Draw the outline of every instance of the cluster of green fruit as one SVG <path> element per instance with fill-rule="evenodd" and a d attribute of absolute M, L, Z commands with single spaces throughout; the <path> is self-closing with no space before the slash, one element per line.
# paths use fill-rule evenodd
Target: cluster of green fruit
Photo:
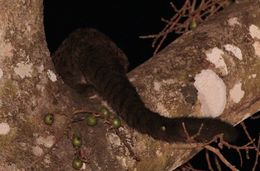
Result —
<path fill-rule="evenodd" d="M 108 110 L 104 107 L 103 106 L 100 110 L 98 115 L 96 115 L 92 113 L 88 113 L 86 112 L 85 120 L 87 125 L 89 126 L 93 126 L 97 125 L 99 117 L 96 116 L 102 116 L 99 118 L 102 118 L 110 122 L 113 128 L 119 128 L 121 125 L 121 121 L 119 117 L 113 117 L 113 119 L 111 120 L 109 120 L 110 116 L 110 114 Z M 72 167 L 77 170 L 79 170 L 82 168 L 84 161 L 78 156 L 77 156 L 73 159 L 72 163 Z M 82 145 L 82 139 L 80 135 L 74 135 L 71 141 L 74 148 L 79 149 Z M 52 125 L 54 121 L 54 115 L 49 113 L 44 116 L 44 123 L 48 125 Z"/>

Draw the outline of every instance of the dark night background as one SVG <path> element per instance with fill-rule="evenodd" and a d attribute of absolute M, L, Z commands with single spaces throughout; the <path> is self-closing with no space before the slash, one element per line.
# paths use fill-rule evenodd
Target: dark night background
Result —
<path fill-rule="evenodd" d="M 128 56 L 130 63 L 130 69 L 132 69 L 152 56 L 153 50 L 151 46 L 152 39 L 140 39 L 139 36 L 157 33 L 163 28 L 164 24 L 160 19 L 162 17 L 170 18 L 174 13 L 169 4 L 170 0 L 154 0 L 156 1 L 142 0 L 138 1 L 132 0 L 124 0 L 98 1 L 94 0 L 62 1 L 62 3 L 56 3 L 59 1 L 49 0 L 44 0 L 45 10 L 45 26 L 47 39 L 50 51 L 54 52 L 63 39 L 71 32 L 76 29 L 82 27 L 92 27 L 97 29 L 109 36 L 126 54 Z"/>
<path fill-rule="evenodd" d="M 168 19 L 175 14 L 174 13 L 170 5 L 170 0 L 120 0 L 100 1 L 92 0 L 62 1 L 48 0 L 44 0 L 44 9 L 45 15 L 44 19 L 45 29 L 48 45 L 50 52 L 53 53 L 65 37 L 67 37 L 69 33 L 78 28 L 83 27 L 92 27 L 97 29 L 109 36 L 126 54 L 128 57 L 130 65 L 129 69 L 131 70 L 151 57 L 153 53 L 153 50 L 151 46 L 153 40 L 149 39 L 140 39 L 139 36 L 152 34 L 160 32 L 163 28 L 165 24 L 161 21 L 161 17 Z M 250 132 L 254 137 L 258 137 L 259 131 L 259 120 L 249 120 L 245 122 L 248 126 Z M 206 164 L 204 154 L 201 154 L 192 160 L 195 168 L 207 169 Z M 239 166 L 238 160 L 239 158 L 235 151 L 226 151 L 229 160 L 234 159 L 236 166 Z M 254 152 L 250 160 L 244 159 L 244 168 L 241 170 L 247 170 L 253 166 L 249 162 L 254 159 Z M 247 142 L 246 138 L 242 136 L 238 143 L 243 145 Z M 165 45 L 176 38 L 176 35 L 172 34 L 168 39 Z M 183 1 L 172 1 L 180 3 Z M 179 6 L 182 4 L 177 4 L 175 5 Z M 245 152 L 241 154 L 245 156 Z"/>

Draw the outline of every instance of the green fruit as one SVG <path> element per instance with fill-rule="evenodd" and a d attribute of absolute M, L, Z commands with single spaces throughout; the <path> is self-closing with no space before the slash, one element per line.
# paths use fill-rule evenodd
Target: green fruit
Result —
<path fill-rule="evenodd" d="M 192 20 L 189 26 L 189 27 L 191 30 L 196 28 L 197 26 L 197 24 L 195 20 Z"/>
<path fill-rule="evenodd" d="M 82 143 L 81 137 L 79 136 L 74 136 L 72 140 L 72 143 L 75 148 L 77 148 L 81 147 Z"/>
<path fill-rule="evenodd" d="M 77 170 L 80 170 L 83 165 L 83 161 L 78 158 L 75 158 L 72 163 L 72 167 Z"/>
<path fill-rule="evenodd" d="M 102 114 L 106 119 L 109 115 L 109 111 L 104 107 L 103 106 L 100 110 L 100 114 L 101 112 Z"/>
<path fill-rule="evenodd" d="M 112 124 L 114 128 L 119 128 L 121 126 L 121 122 L 120 118 L 116 117 L 112 120 Z"/>
<path fill-rule="evenodd" d="M 86 119 L 87 125 L 91 126 L 95 126 L 97 123 L 97 118 L 93 115 L 91 114 L 87 116 Z"/>
<path fill-rule="evenodd" d="M 46 114 L 44 117 L 44 123 L 48 125 L 52 125 L 54 121 L 54 115 L 52 114 Z"/>

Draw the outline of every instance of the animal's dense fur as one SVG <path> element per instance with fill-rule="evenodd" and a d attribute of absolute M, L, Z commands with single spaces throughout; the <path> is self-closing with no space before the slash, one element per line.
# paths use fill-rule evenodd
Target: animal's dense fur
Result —
<path fill-rule="evenodd" d="M 94 29 L 85 28 L 77 30 L 70 35 L 60 46 L 53 56 L 53 60 L 57 72 L 61 76 L 65 83 L 80 92 L 84 91 L 90 85 L 94 87 L 96 91 L 100 94 L 117 113 L 121 117 L 123 118 L 128 125 L 142 133 L 147 134 L 156 139 L 160 139 L 170 142 L 185 142 L 187 139 L 183 126 L 184 123 L 187 131 L 191 135 L 196 134 L 200 129 L 200 134 L 194 138 L 196 142 L 204 142 L 210 140 L 217 134 L 224 133 L 224 138 L 228 141 L 234 140 L 237 134 L 236 130 L 229 124 L 218 119 L 206 118 L 193 118 L 189 117 L 173 118 L 167 118 L 146 108 L 133 86 L 129 81 L 125 73 L 127 64 L 127 59 L 123 52 L 107 37 L 105 35 Z"/>

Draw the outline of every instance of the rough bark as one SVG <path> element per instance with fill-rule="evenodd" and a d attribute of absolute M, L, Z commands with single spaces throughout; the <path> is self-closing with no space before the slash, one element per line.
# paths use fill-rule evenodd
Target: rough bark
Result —
<path fill-rule="evenodd" d="M 260 3 L 255 1 L 250 3 L 236 4 L 213 17 L 193 31 L 186 33 L 155 56 L 128 74 L 130 79 L 149 108 L 170 117 L 189 115 L 203 116 L 211 113 L 235 125 L 259 110 L 260 106 L 260 68 Z M 0 170 L 22 170 L 32 164 L 36 170 L 73 170 L 71 162 L 75 155 L 69 138 L 64 136 L 50 153 L 44 156 L 43 155 L 62 135 L 68 120 L 64 115 L 71 116 L 77 110 L 97 111 L 103 103 L 101 99 L 96 96 L 88 97 L 82 97 L 76 94 L 63 83 L 55 73 L 46 44 L 43 23 L 43 8 L 42 1 L 26 0 L 16 1 L 0 0 L 0 116 Z M 83 150 L 90 162 L 84 165 L 85 170 L 142 170 L 151 171 L 172 170 L 189 160 L 198 150 L 177 149 L 178 145 L 165 143 L 140 134 L 124 125 L 117 132 L 107 129 L 107 126 L 100 121 L 96 127 L 89 127 L 82 122 L 73 124 L 71 132 L 80 132 L 83 138 Z M 56 122 L 51 126 L 44 125 L 42 118 L 47 113 L 54 113 Z M 129 152 L 118 133 L 127 139 L 127 143 L 131 146 L 133 151 L 141 160 L 137 162 Z M 42 156 L 44 157 L 34 164 L 34 162 Z"/>

